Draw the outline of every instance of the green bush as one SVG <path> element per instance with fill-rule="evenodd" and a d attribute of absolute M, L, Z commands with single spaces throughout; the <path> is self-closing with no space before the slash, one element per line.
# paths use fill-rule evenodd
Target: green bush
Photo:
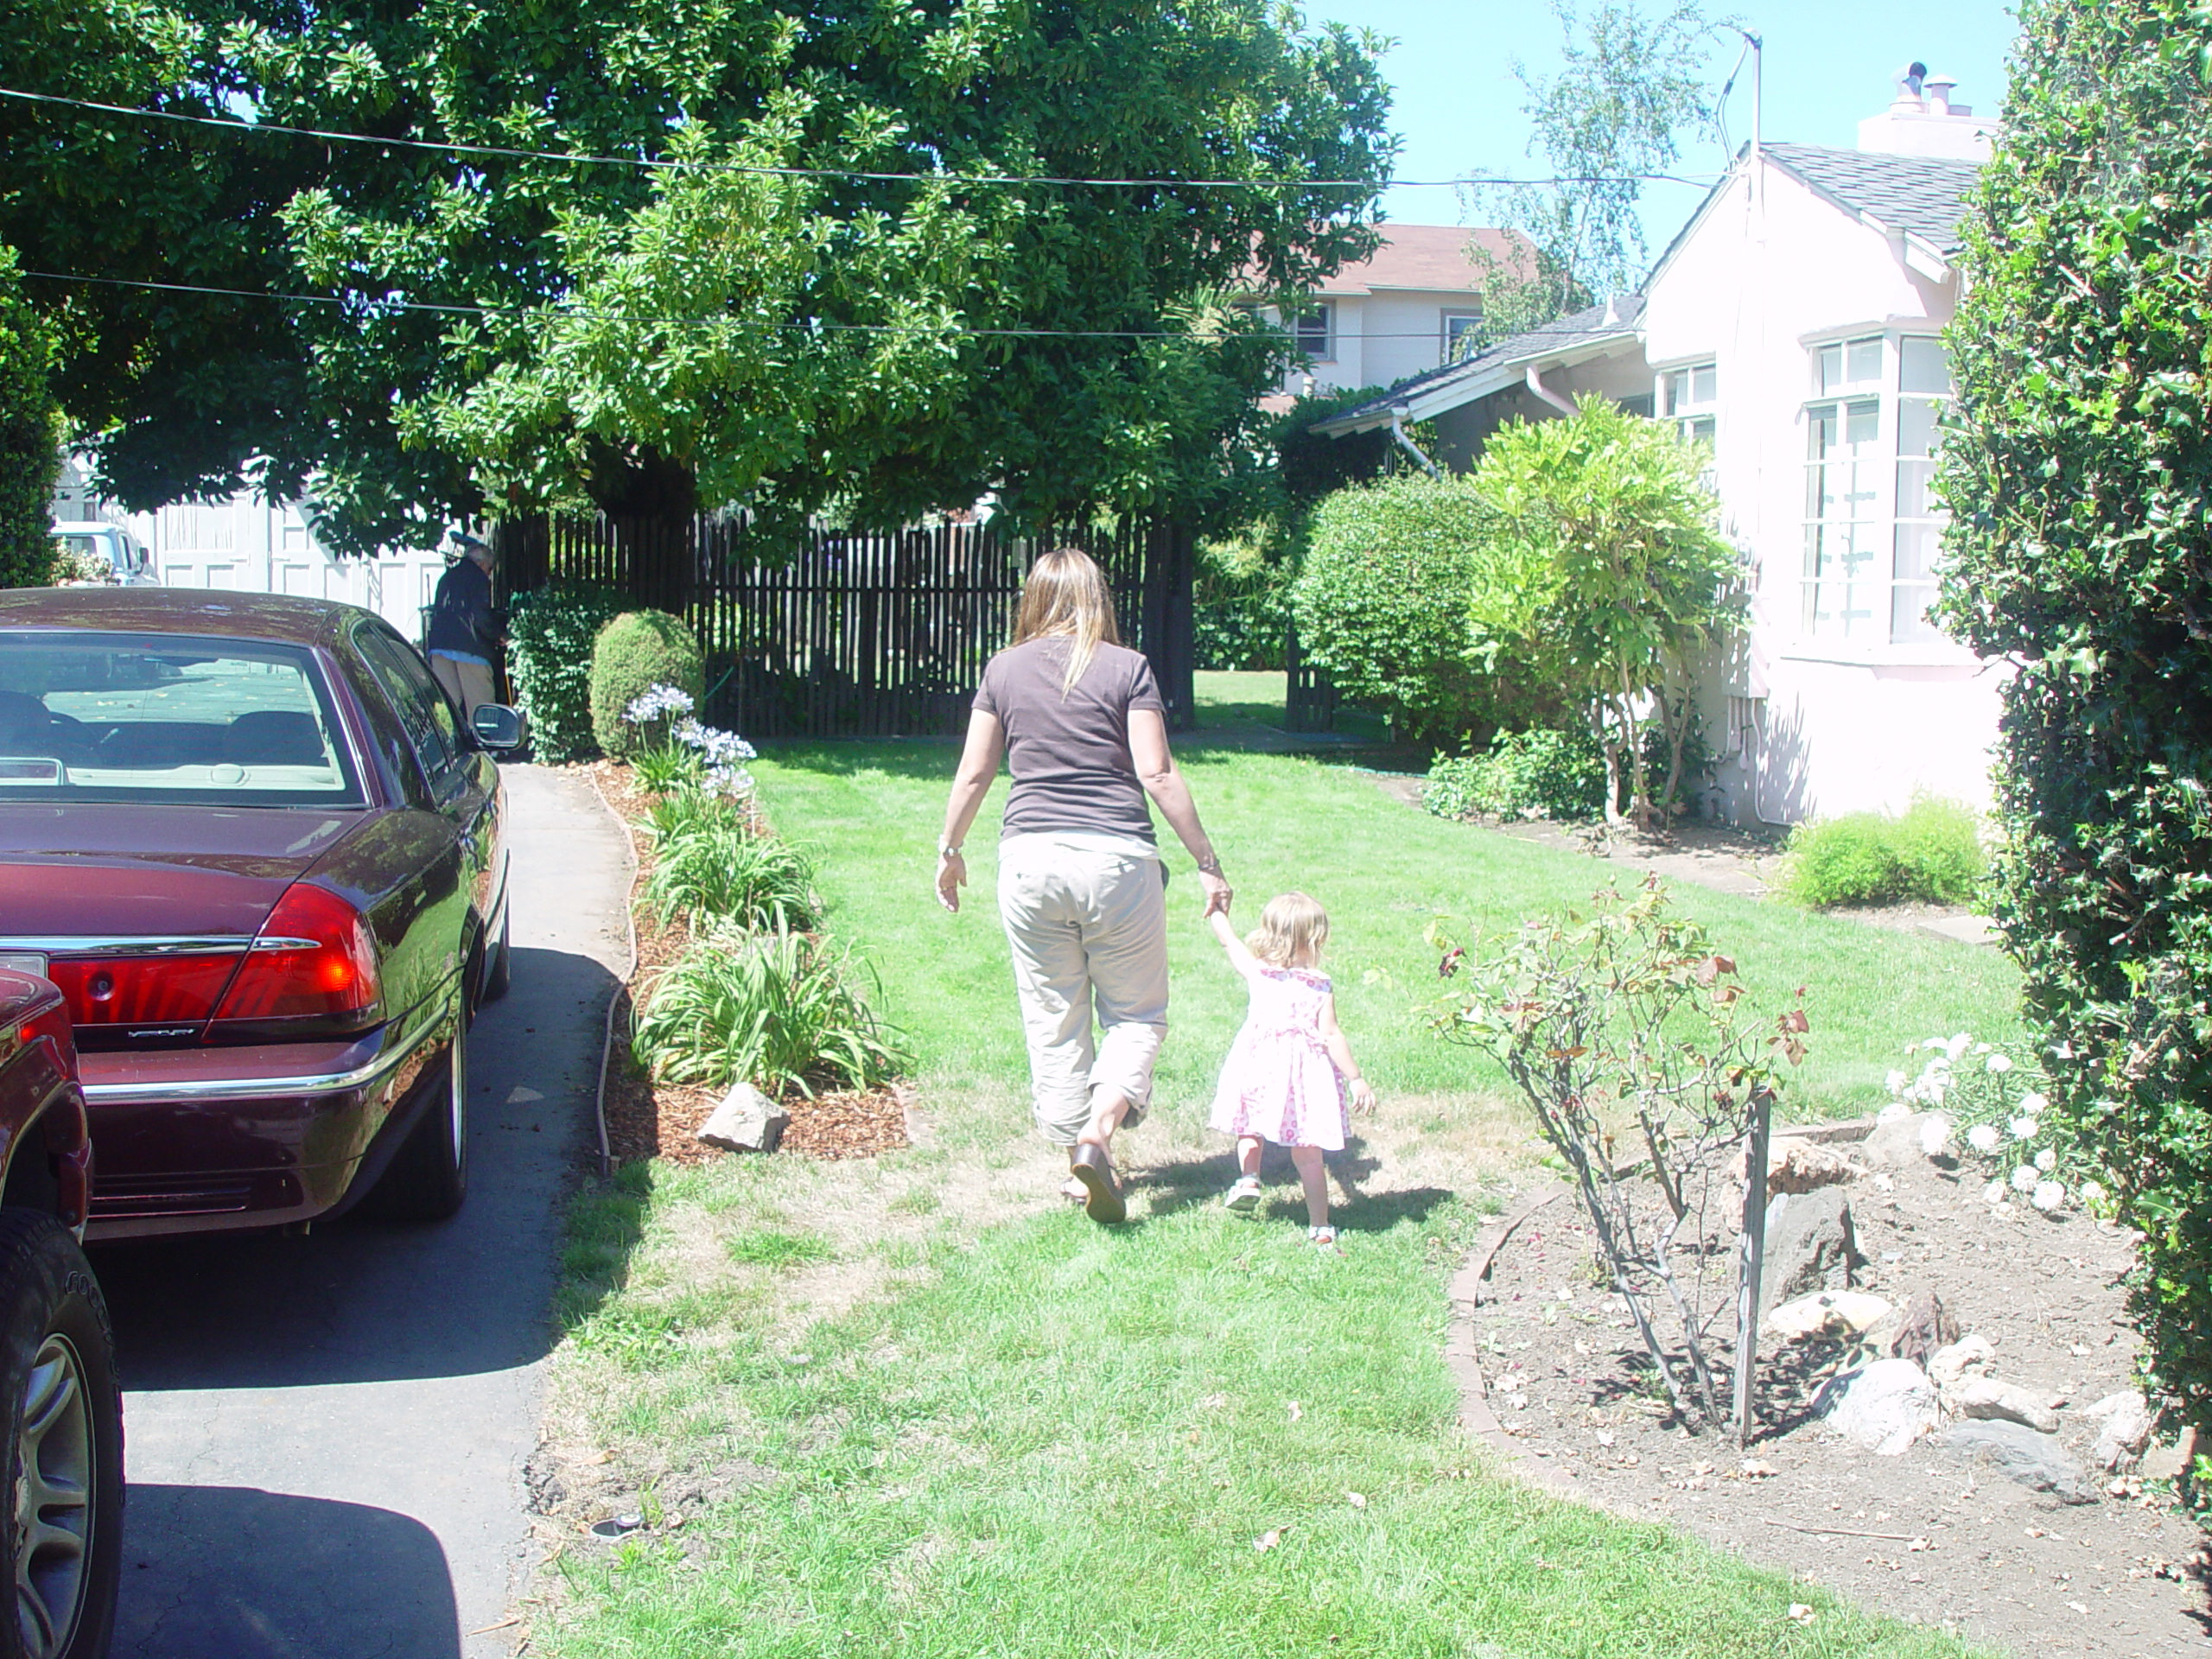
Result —
<path fill-rule="evenodd" d="M 35 587 L 53 581 L 57 549 L 50 533 L 50 498 L 59 464 L 61 423 L 48 381 L 54 355 L 54 333 L 21 291 L 15 251 L 0 245 L 0 587 Z"/>
<path fill-rule="evenodd" d="M 1278 550 L 1269 545 L 1264 531 L 1200 543 L 1192 601 L 1194 664 L 1200 670 L 1278 670 L 1284 669 L 1290 621 L 1288 569 Z"/>
<path fill-rule="evenodd" d="M 1452 818 L 1488 816 L 1507 818 L 1542 817 L 1574 822 L 1602 815 L 1606 769 L 1601 747 L 1586 730 L 1537 730 L 1497 734 L 1485 753 L 1437 757 L 1421 795 L 1425 807 L 1433 813 Z"/>
<path fill-rule="evenodd" d="M 1786 845 L 1782 887 L 1788 898 L 1807 906 L 1885 904 L 1914 900 L 1956 905 L 1971 900 L 1987 868 L 1974 812 L 1960 803 L 1918 796 L 1901 818 L 1867 811 L 1807 823 L 1794 829 Z"/>
<path fill-rule="evenodd" d="M 1329 672 L 1342 696 L 1382 708 L 1401 740 L 1443 741 L 1499 727 L 1559 724 L 1554 682 L 1525 658 L 1502 652 L 1481 664 L 1471 655 L 1470 607 L 1525 615 L 1534 597 L 1529 572 L 1510 568 L 1492 535 L 1495 518 L 1469 479 L 1410 475 L 1339 491 L 1323 500 L 1313 515 L 1302 569 L 1290 595 L 1301 647 L 1308 659 Z"/>
<path fill-rule="evenodd" d="M 509 613 L 508 668 L 518 706 L 527 717 L 533 751 L 539 760 L 557 764 L 588 759 L 598 752 L 593 735 L 590 691 L 593 645 L 601 628 L 622 609 L 623 597 L 616 589 L 599 584 L 557 582 L 514 597 Z"/>
<path fill-rule="evenodd" d="M 637 1023 L 633 1046 L 638 1060 L 659 1078 L 721 1087 L 743 1078 L 773 1094 L 791 1087 L 810 1096 L 820 1083 L 868 1089 L 894 1077 L 906 1059 L 899 1043 L 848 982 L 847 962 L 811 935 L 780 930 L 754 933 L 733 930 L 701 939 L 660 979 Z"/>
<path fill-rule="evenodd" d="M 664 926 L 682 914 L 697 929 L 718 920 L 752 929 L 812 930 L 818 925 L 821 906 L 813 886 L 814 871 L 807 857 L 779 838 L 755 833 L 741 812 L 728 809 L 692 817 L 682 830 L 657 841 L 655 867 L 645 890 L 645 900 Z"/>
<path fill-rule="evenodd" d="M 685 692 L 696 704 L 703 697 L 703 665 L 696 639 L 683 620 L 660 610 L 638 610 L 613 617 L 601 630 L 593 646 L 589 679 L 592 730 L 601 750 L 610 756 L 623 757 L 648 740 L 648 734 L 623 720 L 624 712 L 632 702 L 658 684 Z"/>
<path fill-rule="evenodd" d="M 2017 664 L 2002 686 L 1997 798 L 2003 833 L 1993 916 L 2024 974 L 2024 1014 L 2042 1042 L 2054 1115 L 2075 1136 L 2139 1241 L 2132 1293 L 2152 1379 L 2196 1426 L 2212 1425 L 2212 576 L 2206 562 L 2206 484 L 2212 476 L 2212 309 L 2205 303 L 2203 251 L 2212 234 L 2212 99 L 2204 80 L 2205 16 L 2190 0 L 2025 0 L 2004 122 L 1966 222 L 1961 310 L 1948 336 L 1960 416 L 1942 450 L 1941 488 L 1954 514 L 1939 620 L 1980 653 Z"/>

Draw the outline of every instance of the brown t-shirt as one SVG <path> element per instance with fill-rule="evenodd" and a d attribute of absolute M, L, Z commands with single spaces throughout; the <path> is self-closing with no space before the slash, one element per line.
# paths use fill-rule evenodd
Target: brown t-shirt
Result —
<path fill-rule="evenodd" d="M 1132 708 L 1166 711 L 1148 662 L 1141 652 L 1102 643 L 1075 686 L 1062 690 L 1071 640 L 1051 635 L 1007 648 L 987 664 L 973 707 L 997 717 L 1004 732 L 1012 787 L 1003 818 L 1002 836 L 1046 831 L 1090 831 L 1129 836 L 1151 843 L 1156 839 L 1142 787 L 1137 778 L 1128 739 L 1128 714 Z"/>

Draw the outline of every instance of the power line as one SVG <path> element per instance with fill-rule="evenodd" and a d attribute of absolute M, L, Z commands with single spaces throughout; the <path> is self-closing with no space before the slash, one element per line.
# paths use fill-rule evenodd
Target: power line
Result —
<path fill-rule="evenodd" d="M 447 142 L 380 136 L 136 108 L 0 86 L 0 98 L 143 119 L 216 128 L 229 133 L 287 136 L 322 141 L 498 159 L 547 161 L 568 164 L 731 173 L 775 177 L 836 179 L 858 181 L 1176 189 L 1263 190 L 1432 188 L 1504 186 L 1549 187 L 1634 182 L 1670 182 L 1705 188 L 1720 175 L 1686 176 L 1663 173 L 1535 178 L 1477 176 L 1445 180 L 1274 179 L 1225 180 L 895 172 L 545 151 L 455 141 Z"/>

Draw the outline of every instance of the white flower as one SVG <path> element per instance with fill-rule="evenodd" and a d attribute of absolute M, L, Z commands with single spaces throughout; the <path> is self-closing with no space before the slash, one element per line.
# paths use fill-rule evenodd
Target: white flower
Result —
<path fill-rule="evenodd" d="M 1993 1052 L 1993 1046 L 1986 1042 L 1974 1044 L 1973 1052 L 1978 1055 L 1986 1055 Z"/>
<path fill-rule="evenodd" d="M 2032 1201 L 2038 1209 L 2046 1211 L 2055 1211 L 2064 1202 L 2065 1190 L 2063 1185 L 2056 1180 L 2046 1180 L 2037 1184 L 2032 1193 Z"/>
<path fill-rule="evenodd" d="M 1920 1133 L 1920 1144 L 1924 1155 L 1933 1158 L 1942 1154 L 1949 1142 L 1951 1126 L 1948 1120 L 1940 1116 L 1932 1116 L 1923 1124 Z"/>
<path fill-rule="evenodd" d="M 1986 1070 L 1993 1074 L 2001 1075 L 2009 1071 L 2013 1066 L 2010 1058 L 2001 1053 L 1991 1053 L 1986 1063 Z"/>
<path fill-rule="evenodd" d="M 2093 1205 L 2102 1201 L 2107 1194 L 2101 1184 L 2094 1180 L 2084 1181 L 2080 1189 L 2080 1193 L 2084 1202 Z"/>
<path fill-rule="evenodd" d="M 657 683 L 626 705 L 622 717 L 626 723 L 641 725 L 672 715 L 690 715 L 694 702 L 687 692 L 677 687 Z"/>
<path fill-rule="evenodd" d="M 1993 1124 L 1981 1123 L 1972 1126 L 1967 1134 L 1968 1143 L 1975 1151 L 1985 1154 L 1994 1153 L 2000 1142 L 1999 1132 Z"/>
<path fill-rule="evenodd" d="M 2046 1096 L 2040 1092 L 2031 1090 L 2023 1094 L 2018 1103 L 2021 1113 L 2031 1117 L 2038 1116 L 2047 1109 L 2049 1103 Z"/>
<path fill-rule="evenodd" d="M 2011 1178 L 2011 1184 L 2016 1189 L 2024 1192 L 2031 1192 L 2038 1183 L 2038 1172 L 2031 1166 L 2024 1165 L 2016 1168 Z"/>
<path fill-rule="evenodd" d="M 1970 1033 L 1961 1033 L 1956 1034 L 1942 1046 L 1947 1058 L 1955 1061 L 1970 1046 L 1972 1040 Z"/>
<path fill-rule="evenodd" d="M 2022 1116 L 2012 1118 L 2008 1126 L 2012 1134 L 2019 1141 L 2032 1140 L 2037 1132 L 2038 1125 L 2037 1120 L 2031 1116 Z"/>
<path fill-rule="evenodd" d="M 1885 1081 L 1888 1092 L 1894 1096 L 1902 1095 L 1906 1086 L 1907 1081 L 1905 1073 L 1898 1070 L 1891 1070 L 1887 1074 Z"/>
<path fill-rule="evenodd" d="M 2039 1171 L 2047 1173 L 2055 1168 L 2056 1159 L 2056 1149 L 2046 1147 L 2037 1153 L 2034 1160 L 2036 1166 Z"/>
<path fill-rule="evenodd" d="M 2005 1200 L 2007 1191 L 2005 1183 L 2001 1179 L 1991 1179 L 1983 1189 L 1982 1197 L 1986 1203 L 1993 1205 L 2003 1204 Z"/>

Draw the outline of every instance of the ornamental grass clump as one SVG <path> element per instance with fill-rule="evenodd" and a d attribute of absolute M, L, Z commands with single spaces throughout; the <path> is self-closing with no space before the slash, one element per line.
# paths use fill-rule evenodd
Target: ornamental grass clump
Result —
<path fill-rule="evenodd" d="M 1696 924 L 1670 914 L 1665 889 L 1652 879 L 1631 897 L 1608 887 L 1579 916 L 1530 921 L 1518 934 L 1465 950 L 1433 926 L 1429 940 L 1445 952 L 1439 971 L 1461 982 L 1442 1000 L 1432 1026 L 1441 1037 L 1479 1049 L 1500 1064 L 1569 1173 L 1590 1220 L 1611 1287 L 1621 1297 L 1676 1414 L 1685 1426 L 1718 1427 L 1729 1420 L 1712 1339 L 1732 1321 L 1734 1421 L 1740 1437 L 1751 1432 L 1751 1373 L 1757 1298 L 1748 1276 L 1750 1221 L 1764 1213 L 1764 1178 L 1747 1182 L 1731 1167 L 1750 1146 L 1763 1173 L 1766 1130 L 1786 1069 L 1802 1059 L 1808 1021 L 1800 1006 L 1765 1020 L 1754 1017 L 1735 966 Z"/>
<path fill-rule="evenodd" d="M 757 931 L 726 927 L 696 941 L 659 981 L 636 1024 L 634 1052 L 653 1076 L 668 1081 L 721 1087 L 745 1079 L 773 1093 L 792 1089 L 810 1096 L 824 1084 L 865 1090 L 891 1080 L 907 1061 L 903 1046 L 852 986 L 853 961 L 814 936 L 782 928 Z"/>
<path fill-rule="evenodd" d="M 645 903 L 664 926 L 683 916 L 693 928 L 734 923 L 748 929 L 810 931 L 819 927 L 821 908 L 810 859 L 780 838 L 757 833 L 745 816 L 726 806 L 690 817 L 677 832 L 658 839 L 653 871 L 645 888 Z"/>
<path fill-rule="evenodd" d="M 1794 829 L 1785 847 L 1781 889 L 1793 902 L 1812 908 L 1921 901 L 1950 906 L 1972 901 L 1988 868 L 1975 813 L 1961 803 L 1918 794 L 1901 817 L 1866 811 L 1808 822 Z"/>

